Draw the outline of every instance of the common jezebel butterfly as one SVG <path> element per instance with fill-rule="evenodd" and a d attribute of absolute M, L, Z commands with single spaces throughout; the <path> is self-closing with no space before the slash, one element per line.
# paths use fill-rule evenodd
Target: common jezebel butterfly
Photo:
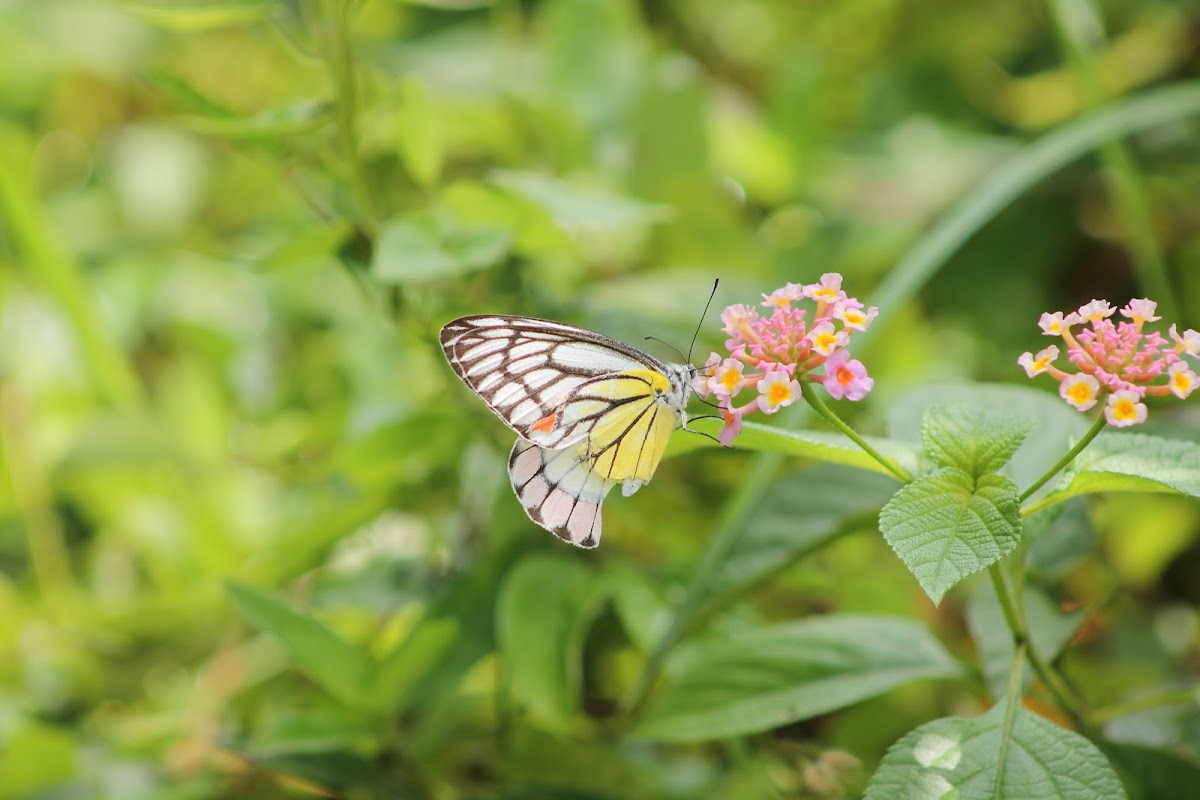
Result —
<path fill-rule="evenodd" d="M 686 428 L 685 408 L 691 392 L 692 367 L 663 362 L 635 347 L 591 331 L 543 319 L 497 315 L 459 317 L 443 327 L 440 338 L 445 355 L 457 374 L 518 436 L 510 455 L 508 469 L 514 490 L 532 521 L 564 540 L 586 548 L 596 547 L 601 537 L 601 503 L 618 482 L 627 497 L 652 478 L 677 422 Z"/>

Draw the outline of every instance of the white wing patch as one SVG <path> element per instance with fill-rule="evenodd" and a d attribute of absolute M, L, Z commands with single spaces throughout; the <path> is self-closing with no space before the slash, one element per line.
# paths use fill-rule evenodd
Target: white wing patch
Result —
<path fill-rule="evenodd" d="M 591 461 L 574 450 L 548 450 L 518 438 L 510 454 L 509 469 L 514 490 L 532 521 L 546 528 L 565 541 L 586 548 L 597 547 L 601 534 L 601 503 L 617 482 L 605 480 L 592 469 Z"/>

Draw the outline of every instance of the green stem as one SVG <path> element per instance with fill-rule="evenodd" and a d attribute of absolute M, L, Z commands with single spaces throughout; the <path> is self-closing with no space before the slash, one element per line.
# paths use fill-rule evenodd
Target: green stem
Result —
<path fill-rule="evenodd" d="M 1054 696 L 1059 705 L 1079 728 L 1086 727 L 1082 701 L 1064 680 L 1042 656 L 1037 646 L 1029 635 L 1024 616 L 1024 609 L 1015 604 L 999 564 L 994 563 L 988 567 L 989 576 L 1014 642 L 1014 647 L 1019 650 L 1023 649 L 1026 657 L 1041 681 Z"/>
<path fill-rule="evenodd" d="M 1193 687 L 1191 688 L 1166 690 L 1135 699 L 1117 703 L 1094 710 L 1087 718 L 1092 725 L 1100 726 L 1112 720 L 1165 706 L 1200 704 L 1200 689 Z"/>
<path fill-rule="evenodd" d="M 1010 663 L 1009 678 L 1006 690 L 1006 703 L 1005 718 L 1000 747 L 997 759 L 997 779 L 993 796 L 998 800 L 1003 799 L 1003 778 L 1006 773 L 1006 764 L 1007 754 L 1011 743 L 1016 713 L 1021 701 L 1022 694 L 1024 662 L 1026 647 L 1026 643 L 1016 643 Z"/>
<path fill-rule="evenodd" d="M 81 351 L 81 359 L 98 390 L 111 405 L 125 409 L 137 406 L 141 400 L 141 387 L 123 352 L 104 325 L 93 301 L 94 295 L 86 284 L 78 265 L 62 243 L 65 238 L 52 228 L 28 173 L 28 149 L 15 132 L 0 129 L 0 227 L 5 227 L 31 278 L 53 297 L 72 330 Z"/>
<path fill-rule="evenodd" d="M 1107 422 L 1104 414 L 1100 413 L 1090 428 L 1078 442 L 1044 474 L 1021 494 L 1018 500 L 1022 503 L 1026 500 L 1077 457 L 1106 426 Z"/>
<path fill-rule="evenodd" d="M 907 483 L 912 482 L 912 476 L 892 459 L 882 455 L 836 415 L 822 400 L 810 381 L 801 381 L 800 384 L 803 397 L 816 412 L 837 429 L 853 441 L 865 452 L 873 458 L 901 481 Z"/>
<path fill-rule="evenodd" d="M 358 221 L 372 239 L 379 228 L 379 218 L 368 172 L 358 145 L 358 130 L 359 94 L 358 75 L 349 31 L 351 0 L 326 0 L 327 39 L 325 50 L 328 67 L 333 79 L 337 101 L 336 121 L 339 147 L 349 166 L 349 178 L 350 188 L 359 217 Z"/>
<path fill-rule="evenodd" d="M 1159 301 L 1164 318 L 1175 319 L 1178 315 L 1166 268 L 1154 232 L 1149 199 L 1132 153 L 1123 140 L 1113 138 L 1100 145 L 1099 154 L 1116 211 L 1128 240 L 1128 246 L 1142 293 Z M 1105 92 L 1095 68 L 1083 32 L 1072 21 L 1072 16 L 1065 0 L 1048 0 L 1048 9 L 1053 20 L 1063 53 L 1081 87 L 1084 105 L 1092 108 L 1105 100 Z"/>

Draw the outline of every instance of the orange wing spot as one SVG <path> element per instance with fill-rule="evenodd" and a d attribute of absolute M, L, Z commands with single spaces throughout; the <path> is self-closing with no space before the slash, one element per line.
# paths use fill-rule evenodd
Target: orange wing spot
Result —
<path fill-rule="evenodd" d="M 549 432 L 553 429 L 557 419 L 557 413 L 552 413 L 534 422 L 530 427 L 530 431 Z"/>

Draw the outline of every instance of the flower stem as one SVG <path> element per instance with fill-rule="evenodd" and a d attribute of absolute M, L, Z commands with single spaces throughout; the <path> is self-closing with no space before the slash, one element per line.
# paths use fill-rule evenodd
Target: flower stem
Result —
<path fill-rule="evenodd" d="M 1078 456 L 1105 427 L 1107 423 L 1105 417 L 1102 412 L 1097 417 L 1092 426 L 1078 442 L 1044 474 L 1020 495 L 1019 501 L 1024 502 L 1046 483 Z"/>
<path fill-rule="evenodd" d="M 881 454 L 845 423 L 822 401 L 811 382 L 801 380 L 800 384 L 803 397 L 814 410 L 827 421 L 850 439 L 902 482 L 909 483 L 913 478 L 906 470 L 893 460 Z"/>

